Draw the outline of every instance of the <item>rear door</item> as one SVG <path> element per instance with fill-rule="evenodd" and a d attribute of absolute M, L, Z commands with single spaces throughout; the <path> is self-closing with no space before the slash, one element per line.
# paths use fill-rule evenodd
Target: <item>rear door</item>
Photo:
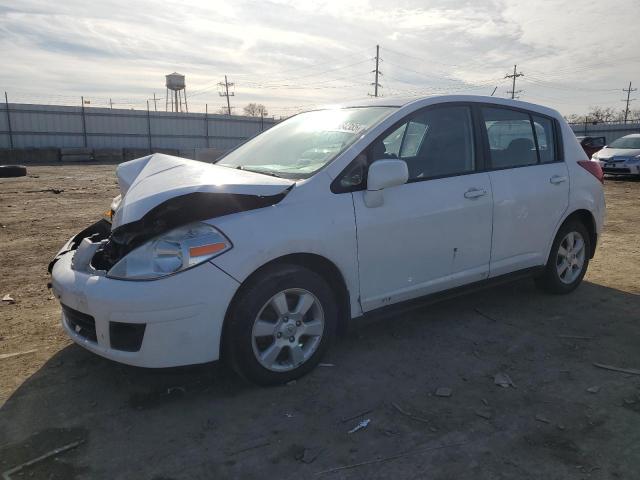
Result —
<path fill-rule="evenodd" d="M 484 279 L 488 276 L 491 235 L 491 189 L 488 172 L 478 172 L 476 155 L 481 148 L 479 136 L 475 135 L 470 106 L 457 104 L 429 108 L 415 113 L 375 141 L 367 151 L 369 162 L 387 158 L 400 158 L 408 164 L 409 180 L 407 184 L 385 189 L 383 205 L 373 208 L 366 206 L 363 190 L 353 192 L 357 232 L 361 304 L 365 312 L 373 309 L 448 288 Z"/>
<path fill-rule="evenodd" d="M 568 169 L 562 158 L 558 131 L 555 121 L 551 118 L 521 110 L 494 106 L 482 106 L 481 111 L 481 122 L 484 126 L 493 195 L 493 227 L 490 276 L 496 276 L 517 270 L 545 264 L 548 245 L 568 205 L 569 199 L 569 182 Z"/>

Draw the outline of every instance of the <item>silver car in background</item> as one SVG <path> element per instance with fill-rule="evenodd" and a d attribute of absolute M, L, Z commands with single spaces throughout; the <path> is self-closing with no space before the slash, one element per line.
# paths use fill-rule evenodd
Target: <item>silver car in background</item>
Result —
<path fill-rule="evenodd" d="M 599 161 L 601 168 L 605 174 L 616 175 L 640 175 L 640 134 L 631 134 L 617 139 L 593 155 L 592 160 Z"/>

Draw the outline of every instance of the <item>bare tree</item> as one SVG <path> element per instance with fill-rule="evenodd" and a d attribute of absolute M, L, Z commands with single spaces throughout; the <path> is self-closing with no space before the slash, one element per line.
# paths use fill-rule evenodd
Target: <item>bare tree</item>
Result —
<path fill-rule="evenodd" d="M 267 116 L 268 114 L 266 107 L 264 105 L 255 103 L 250 103 L 243 108 L 245 115 L 254 117 L 261 116 Z"/>
<path fill-rule="evenodd" d="M 614 109 L 609 107 L 604 107 L 592 106 L 587 114 L 589 121 L 602 122 L 616 121 L 620 119 L 620 113 Z"/>

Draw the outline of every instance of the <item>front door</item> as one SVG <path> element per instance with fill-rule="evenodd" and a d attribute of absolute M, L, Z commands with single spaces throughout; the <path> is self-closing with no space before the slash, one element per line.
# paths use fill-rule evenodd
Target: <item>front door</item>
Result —
<path fill-rule="evenodd" d="M 428 108 L 415 113 L 375 141 L 369 148 L 367 154 L 370 162 L 386 158 L 400 158 L 407 163 L 409 171 L 409 183 L 385 189 L 383 205 L 372 208 L 365 206 L 363 190 L 353 193 L 357 230 L 361 304 L 364 312 L 445 289 L 484 279 L 488 276 L 492 222 L 492 192 L 488 173 L 476 171 L 477 138 L 474 132 L 471 111 L 468 106 L 456 104 Z"/>

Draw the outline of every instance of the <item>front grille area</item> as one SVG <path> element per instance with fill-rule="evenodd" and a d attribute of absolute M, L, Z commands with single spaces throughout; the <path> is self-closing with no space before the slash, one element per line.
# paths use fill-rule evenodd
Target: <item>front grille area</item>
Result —
<path fill-rule="evenodd" d="M 628 168 L 610 168 L 604 167 L 606 168 L 603 168 L 604 173 L 630 173 L 630 169 Z"/>
<path fill-rule="evenodd" d="M 92 342 L 97 342 L 97 338 L 95 324 L 95 319 L 90 315 L 80 312 L 65 305 L 62 305 L 62 309 L 66 320 L 69 326 L 74 332 Z"/>
<path fill-rule="evenodd" d="M 146 328 L 146 324 L 140 324 L 117 322 L 110 322 L 110 342 L 111 348 L 123 351 L 136 352 L 140 350 Z"/>

